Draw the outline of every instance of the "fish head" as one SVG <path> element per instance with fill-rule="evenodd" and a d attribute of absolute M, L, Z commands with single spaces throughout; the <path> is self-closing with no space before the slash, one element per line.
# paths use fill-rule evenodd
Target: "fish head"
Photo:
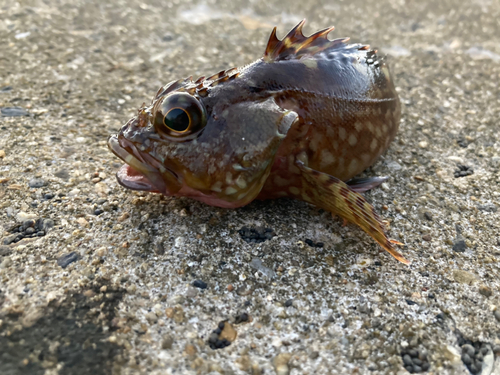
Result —
<path fill-rule="evenodd" d="M 209 93 L 199 94 L 201 86 L 188 79 L 183 82 L 174 82 L 160 89 L 151 105 L 144 105 L 138 110 L 138 114 L 127 122 L 118 133 L 109 137 L 108 144 L 111 151 L 126 163 L 117 173 L 117 181 L 126 188 L 161 193 L 168 196 L 187 196 L 215 206 L 226 207 L 238 207 L 247 204 L 258 195 L 270 172 L 278 148 L 291 126 L 299 118 L 295 112 L 285 110 L 278 106 L 272 96 L 255 98 L 244 94 L 229 85 L 224 90 L 214 89 Z"/>

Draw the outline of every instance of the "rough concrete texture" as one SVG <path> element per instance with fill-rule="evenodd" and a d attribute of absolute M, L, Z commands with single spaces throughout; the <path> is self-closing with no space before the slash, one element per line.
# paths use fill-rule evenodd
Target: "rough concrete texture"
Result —
<path fill-rule="evenodd" d="M 500 3 L 496 0 L 448 0 L 250 1 L 35 1 L 0 1 L 0 229 L 0 374 L 275 374 L 398 374 L 426 372 L 436 374 L 500 373 L 500 296 L 499 273 L 500 137 L 499 133 Z M 404 107 L 400 132 L 388 152 L 365 175 L 390 175 L 389 182 L 365 195 L 391 224 L 390 235 L 406 245 L 400 249 L 413 262 L 410 267 L 396 262 L 358 228 L 343 224 L 328 213 L 301 202 L 288 200 L 256 202 L 237 210 L 213 208 L 188 199 L 176 199 L 125 190 L 115 182 L 114 174 L 121 164 L 106 148 L 106 141 L 161 85 L 180 77 L 206 75 L 260 58 L 272 26 L 277 25 L 281 36 L 304 17 L 306 34 L 335 24 L 334 37 L 350 36 L 354 42 L 370 43 L 388 57 Z M 269 239 L 259 243 L 246 243 L 238 231 L 242 228 L 269 228 Z M 229 346 L 213 350 L 207 341 L 217 344 L 225 336 Z M 224 321 L 222 333 L 212 333 Z"/>

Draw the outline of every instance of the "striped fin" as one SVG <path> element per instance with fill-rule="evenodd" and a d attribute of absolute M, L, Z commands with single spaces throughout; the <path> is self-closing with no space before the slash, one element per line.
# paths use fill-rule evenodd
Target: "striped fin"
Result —
<path fill-rule="evenodd" d="M 343 47 L 350 38 L 341 38 L 330 41 L 327 36 L 330 32 L 334 30 L 334 26 L 317 32 L 309 37 L 305 37 L 302 32 L 303 25 L 305 24 L 305 18 L 297 25 L 280 41 L 276 35 L 276 27 L 272 30 L 264 55 L 263 59 L 267 62 L 294 59 L 299 59 L 303 56 L 308 55 L 313 55 L 328 48 L 331 49 Z M 366 46 L 361 46 L 364 48 L 369 48 Z"/>
<path fill-rule="evenodd" d="M 305 200 L 311 203 L 329 211 L 352 223 L 356 224 L 368 234 L 396 259 L 405 264 L 411 264 L 408 260 L 394 248 L 393 243 L 397 243 L 387 237 L 386 228 L 384 224 L 372 205 L 360 194 L 354 191 L 346 184 L 342 181 L 330 175 L 317 171 L 305 166 L 303 162 L 298 161 L 297 165 L 301 171 L 303 179 L 303 188 L 307 192 Z"/>

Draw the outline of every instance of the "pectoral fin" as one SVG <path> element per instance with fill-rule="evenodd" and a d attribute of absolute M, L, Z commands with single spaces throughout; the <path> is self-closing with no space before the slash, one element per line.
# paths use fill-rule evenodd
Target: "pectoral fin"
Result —
<path fill-rule="evenodd" d="M 402 263 L 408 264 L 411 263 L 402 256 L 393 246 L 391 240 L 387 237 L 385 227 L 380 217 L 375 211 L 372 205 L 366 201 L 364 197 L 350 188 L 346 183 L 330 175 L 317 171 L 305 166 L 301 161 L 297 161 L 297 165 L 301 171 L 303 183 L 302 188 L 308 193 L 303 196 L 305 200 L 329 211 L 352 223 L 356 224 L 380 244 L 385 250 Z"/>

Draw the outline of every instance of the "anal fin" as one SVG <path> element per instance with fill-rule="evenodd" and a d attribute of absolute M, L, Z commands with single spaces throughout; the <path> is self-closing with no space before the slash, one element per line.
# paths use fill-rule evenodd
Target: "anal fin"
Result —
<path fill-rule="evenodd" d="M 374 188 L 380 185 L 390 178 L 385 176 L 383 177 L 377 177 L 355 178 L 351 179 L 345 183 L 354 191 L 358 193 L 365 192 Z"/>
<path fill-rule="evenodd" d="M 303 185 L 302 188 L 308 193 L 303 195 L 303 199 L 311 203 L 329 211 L 352 223 L 356 224 L 368 234 L 396 259 L 405 264 L 411 264 L 406 258 L 395 249 L 391 241 L 387 236 L 385 227 L 380 217 L 376 212 L 372 205 L 360 194 L 352 189 L 344 182 L 332 176 L 312 169 L 306 166 L 301 161 L 297 161 L 297 165 L 301 172 Z"/>

